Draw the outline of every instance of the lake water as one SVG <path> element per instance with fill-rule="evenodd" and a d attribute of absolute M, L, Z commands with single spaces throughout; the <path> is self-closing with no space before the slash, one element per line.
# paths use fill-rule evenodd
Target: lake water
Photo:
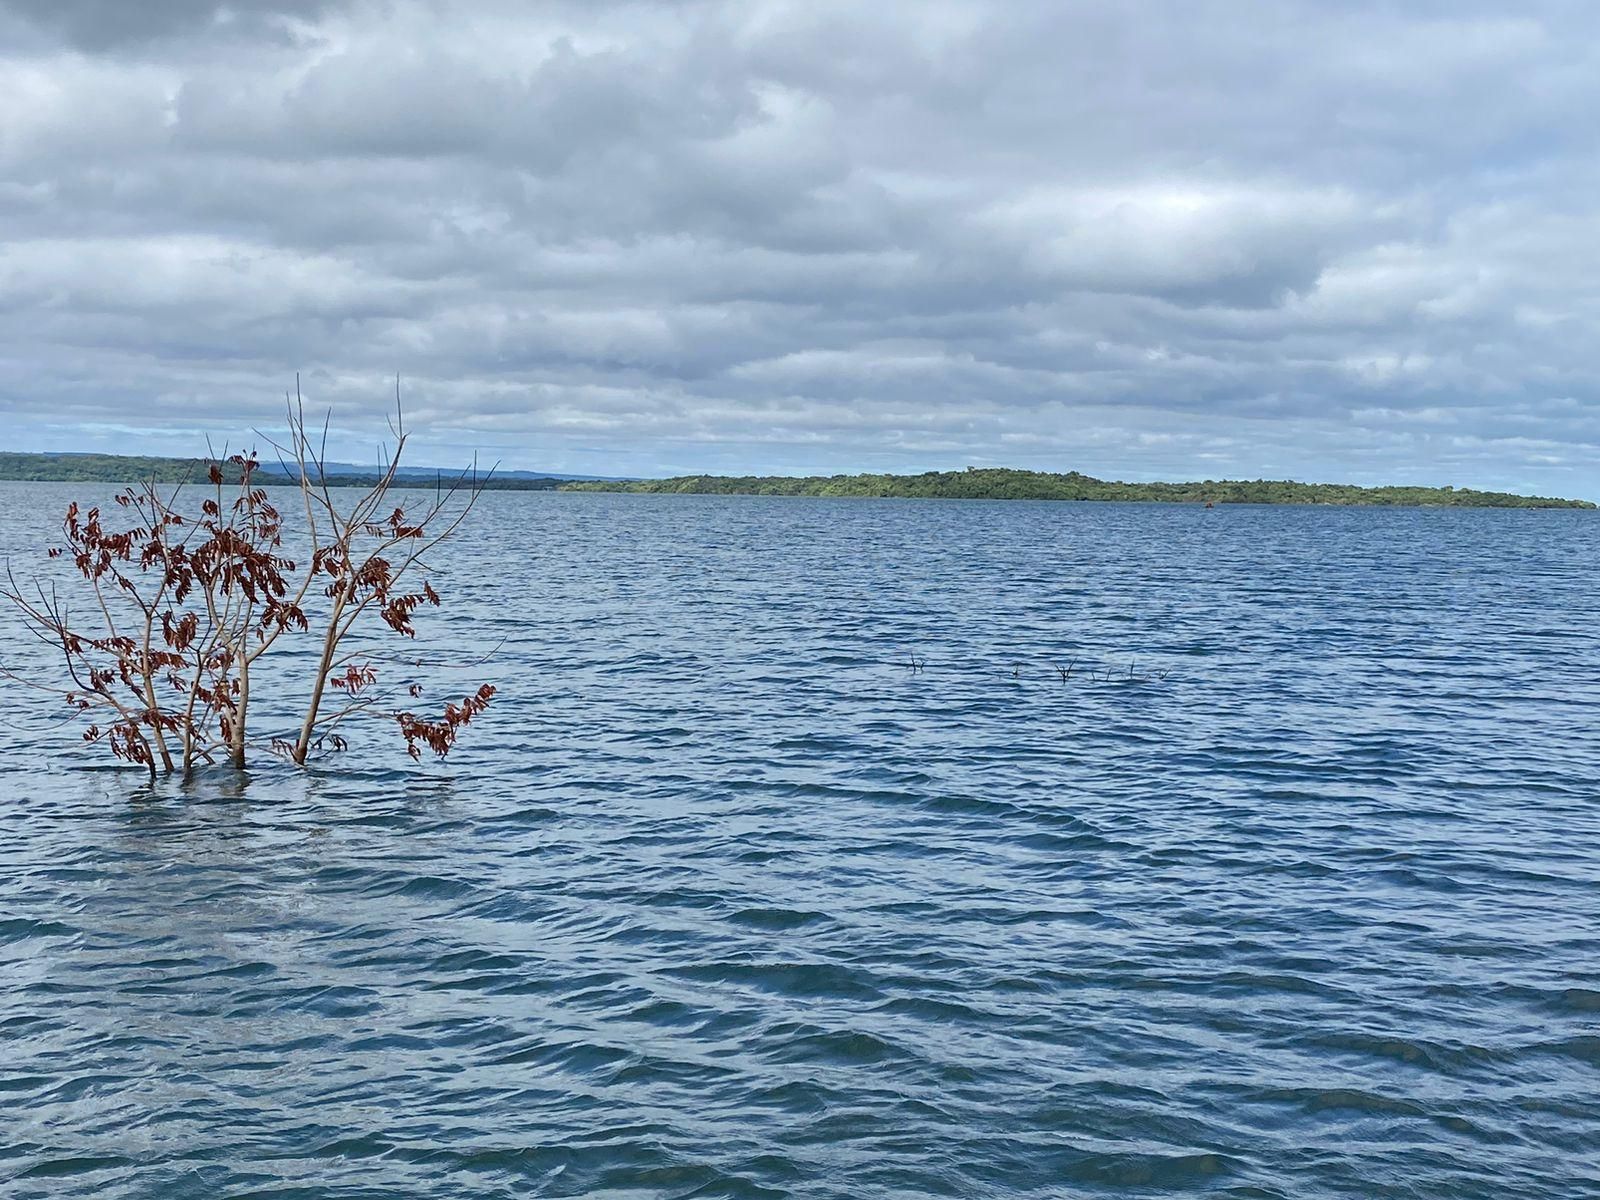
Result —
<path fill-rule="evenodd" d="M 501 695 L 446 765 L 411 766 L 390 729 L 358 730 L 353 751 L 303 775 L 264 758 L 244 780 L 223 771 L 151 788 L 0 685 L 0 1194 L 10 1197 L 804 1197 L 1567 1198 L 1600 1192 L 1600 514 L 869 501 L 499 493 L 438 564 L 446 608 L 423 615 L 429 647 L 491 660 L 444 683 L 496 682 Z M 29 569 L 73 487 L 0 484 L 0 552 Z M 29 671 L 47 669 L 3 615 L 0 652 Z"/>

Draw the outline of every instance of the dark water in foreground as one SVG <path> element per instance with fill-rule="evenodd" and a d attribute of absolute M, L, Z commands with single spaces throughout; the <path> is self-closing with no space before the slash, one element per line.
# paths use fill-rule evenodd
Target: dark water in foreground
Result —
<path fill-rule="evenodd" d="M 370 730 L 352 754 L 304 777 L 278 766 L 148 789 L 26 713 L 15 684 L 0 689 L 0 1039 L 0 1193 L 8 1197 L 1046 1197 L 1109 1196 L 1547 1198 L 1600 1195 L 1600 526 L 1594 513 L 1378 511 L 498 494 L 444 563 L 443 644 L 505 645 L 480 671 L 503 695 L 447 766 L 412 769 L 386 731 Z M 11 551 L 70 488 L 0 487 L 0 548 Z M 17 662 L 16 625 L 0 617 L 0 649 Z"/>

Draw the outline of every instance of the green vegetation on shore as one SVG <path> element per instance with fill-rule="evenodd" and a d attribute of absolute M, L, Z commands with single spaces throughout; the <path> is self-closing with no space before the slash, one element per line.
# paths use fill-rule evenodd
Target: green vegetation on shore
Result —
<path fill-rule="evenodd" d="M 207 479 L 208 460 L 149 456 L 129 456 L 88 453 L 30 453 L 0 452 L 0 481 L 131 483 L 154 481 L 165 484 L 200 483 Z M 558 478 L 490 478 L 481 485 L 492 490 L 553 490 L 564 481 Z M 325 480 L 330 487 L 373 487 L 378 481 L 377 473 L 339 472 L 330 471 Z M 412 469 L 401 474 L 395 486 L 433 486 L 437 477 L 447 484 L 459 473 L 452 471 L 434 473 Z M 266 484 L 289 481 L 277 461 L 263 460 L 259 482 Z"/>
<path fill-rule="evenodd" d="M 1533 508 L 1596 508 L 1592 502 L 1465 489 L 1397 486 L 1373 487 L 1258 480 L 1149 483 L 1108 482 L 1076 472 L 1063 474 L 999 468 L 968 468 L 963 471 L 931 472 L 915 475 L 867 474 L 805 477 L 700 475 L 653 480 L 571 481 L 556 478 L 494 477 L 486 485 L 494 490 L 547 490 L 839 497 L 1187 502 L 1338 505 Z M 201 482 L 205 480 L 206 460 L 147 456 L 0 452 L 0 481 L 44 481 L 129 483 L 152 480 L 164 483 Z M 329 473 L 328 485 L 370 487 L 377 479 L 373 474 Z M 406 474 L 399 486 L 432 486 L 433 473 Z M 265 461 L 261 481 L 270 484 L 279 466 Z"/>
<path fill-rule="evenodd" d="M 1466 489 L 1392 486 L 1368 488 L 1341 484 L 1309 484 L 1290 481 L 1214 481 L 1175 483 L 1132 483 L 1105 481 L 1075 472 L 1063 474 L 998 468 L 969 468 L 964 471 L 931 472 L 915 475 L 866 474 L 823 477 L 728 477 L 704 475 L 640 481 L 563 483 L 562 490 L 851 497 L 1185 502 L 1342 505 L 1537 508 L 1596 508 L 1594 503 Z"/>
<path fill-rule="evenodd" d="M 131 483 L 152 480 L 163 483 L 198 482 L 205 480 L 205 465 L 201 460 L 145 456 L 127 456 L 90 453 L 77 454 L 0 452 L 0 481 L 51 481 Z"/>

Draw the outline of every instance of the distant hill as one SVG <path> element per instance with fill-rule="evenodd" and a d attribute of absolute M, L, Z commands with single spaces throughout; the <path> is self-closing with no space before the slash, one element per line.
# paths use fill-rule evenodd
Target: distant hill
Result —
<path fill-rule="evenodd" d="M 1291 481 L 1214 481 L 1167 483 L 1133 483 L 1106 481 L 1076 472 L 1062 474 L 997 468 L 969 468 L 964 471 L 931 472 L 915 475 L 872 474 L 800 477 L 729 477 L 704 475 L 640 481 L 590 481 L 563 484 L 561 489 L 664 493 L 1011 500 L 1150 501 L 1227 504 L 1244 503 L 1328 505 L 1532 508 L 1596 508 L 1591 502 L 1462 489 L 1400 486 L 1367 487 L 1339 484 L 1310 484 Z"/>
<path fill-rule="evenodd" d="M 133 456 L 67 452 L 51 453 L 0 452 L 0 481 L 46 481 L 131 483 L 154 479 L 162 483 L 199 482 L 205 478 L 205 460 L 151 456 Z M 521 470 L 496 470 L 489 484 L 490 488 L 513 490 L 551 490 L 564 481 L 618 482 L 597 476 L 556 474 Z M 326 465 L 326 480 L 332 486 L 360 486 L 376 479 L 376 468 L 332 461 Z M 459 474 L 462 468 L 404 467 L 397 474 L 404 482 L 432 484 L 438 478 L 450 479 Z M 263 478 L 284 477 L 280 465 L 273 460 L 262 463 Z"/>

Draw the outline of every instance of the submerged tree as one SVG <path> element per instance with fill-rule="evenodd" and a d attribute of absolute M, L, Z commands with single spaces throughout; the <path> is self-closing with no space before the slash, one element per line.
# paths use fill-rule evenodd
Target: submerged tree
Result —
<path fill-rule="evenodd" d="M 30 688 L 57 696 L 90 721 L 84 740 L 106 743 L 116 757 L 145 767 L 152 776 L 225 760 L 242 769 L 251 744 L 252 668 L 286 633 L 316 636 L 320 648 L 296 706 L 301 715 L 292 730 L 265 743 L 298 765 L 319 748 L 343 749 L 342 724 L 361 713 L 394 720 L 411 756 L 448 754 L 460 730 L 485 709 L 495 692 L 487 683 L 433 717 L 392 708 L 380 687 L 376 652 L 353 644 L 371 626 L 414 638 L 416 608 L 441 604 L 428 575 L 427 554 L 455 533 L 473 509 L 487 479 L 469 468 L 417 505 L 395 496 L 407 436 L 398 407 L 391 427 L 395 442 L 375 483 L 363 489 L 332 489 L 325 476 L 326 423 L 314 440 L 297 394 L 289 403 L 287 438 L 270 442 L 282 474 L 268 472 L 254 453 L 214 457 L 197 505 L 185 486 L 148 483 L 126 488 L 113 499 L 121 516 L 71 503 L 62 522 L 63 543 L 47 554 L 68 561 L 85 586 L 84 612 L 71 606 L 56 584 L 19 585 L 9 566 L 0 593 L 18 609 L 31 633 L 60 652 L 66 679 L 58 684 L 10 669 L 0 673 Z M 305 523 L 295 534 L 307 553 L 298 561 L 286 555 L 284 517 L 261 482 L 269 473 L 288 486 Z"/>

